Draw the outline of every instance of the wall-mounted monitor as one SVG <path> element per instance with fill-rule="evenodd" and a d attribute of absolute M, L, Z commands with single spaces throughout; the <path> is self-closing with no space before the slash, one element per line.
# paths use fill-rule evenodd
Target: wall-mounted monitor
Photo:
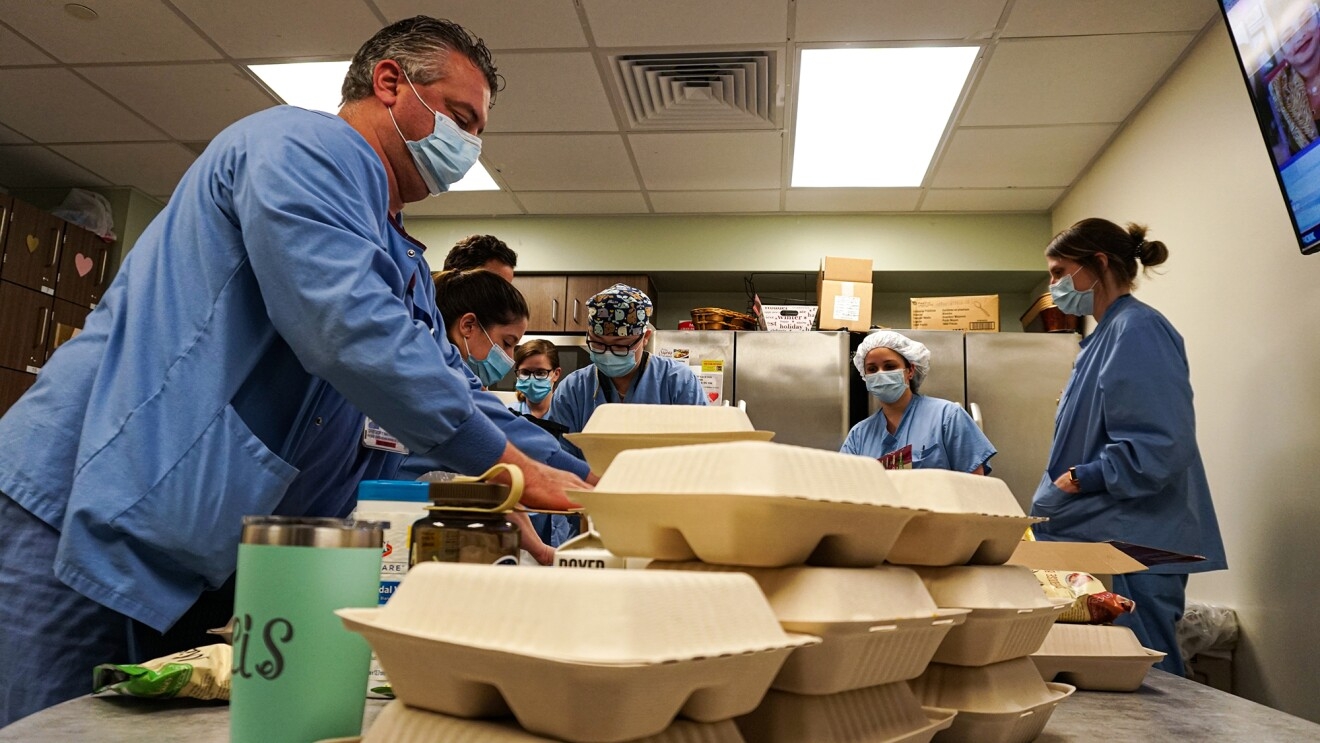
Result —
<path fill-rule="evenodd" d="M 1303 253 L 1320 252 L 1320 122 L 1320 24 L 1320 6 L 1311 0 L 1220 0 L 1258 121 Z"/>

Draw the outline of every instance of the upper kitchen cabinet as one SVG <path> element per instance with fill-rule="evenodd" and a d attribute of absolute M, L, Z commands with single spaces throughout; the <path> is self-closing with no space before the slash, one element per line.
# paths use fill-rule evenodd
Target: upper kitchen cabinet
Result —
<path fill-rule="evenodd" d="M 521 292 L 529 305 L 528 333 L 578 333 L 587 331 L 586 302 L 595 294 L 617 283 L 625 283 L 640 289 L 655 301 L 653 286 L 648 276 L 639 274 L 616 275 L 541 275 L 537 276 L 517 275 L 513 283 Z"/>
<path fill-rule="evenodd" d="M 0 277 L 7 281 L 41 291 L 45 294 L 54 294 L 59 268 L 64 221 L 15 198 L 9 211 L 7 232 L 5 236 L 3 268 L 0 272 Z"/>
<path fill-rule="evenodd" d="M 57 298 L 85 307 L 90 307 L 99 302 L 107 280 L 110 245 L 91 232 L 72 224 L 66 224 L 65 228 L 56 293 Z"/>

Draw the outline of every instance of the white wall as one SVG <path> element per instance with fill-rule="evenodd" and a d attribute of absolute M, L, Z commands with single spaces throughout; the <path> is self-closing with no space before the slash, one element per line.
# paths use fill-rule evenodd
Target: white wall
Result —
<path fill-rule="evenodd" d="M 1211 28 L 1178 69 L 1053 214 L 1055 231 L 1088 216 L 1148 223 L 1152 237 L 1169 245 L 1171 260 L 1138 288 L 1137 295 L 1166 314 L 1185 337 L 1196 398 L 1198 435 L 1227 548 L 1230 571 L 1192 576 L 1188 596 L 1235 607 L 1244 633 L 1235 658 L 1235 690 L 1248 698 L 1320 722 L 1320 509 L 1320 291 L 1320 256 L 1301 257 L 1223 23 Z"/>

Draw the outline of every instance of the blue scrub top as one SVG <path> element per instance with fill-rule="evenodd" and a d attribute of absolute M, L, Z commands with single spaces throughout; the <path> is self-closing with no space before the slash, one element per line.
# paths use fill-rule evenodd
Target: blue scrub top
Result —
<path fill-rule="evenodd" d="M 686 405 L 708 405 L 708 398 L 696 375 L 686 363 L 644 352 L 642 369 L 632 380 L 626 394 L 621 399 L 611 380 L 603 380 L 593 364 L 570 373 L 557 386 L 547 418 L 567 427 L 571 433 L 581 432 L 596 408 L 607 403 Z M 564 450 L 581 458 L 581 450 L 569 442 L 563 441 Z"/>
<path fill-rule="evenodd" d="M 841 452 L 878 458 L 910 444 L 912 448 L 912 465 L 914 469 L 943 469 L 969 473 L 984 465 L 986 475 L 992 470 L 988 460 L 998 452 L 962 407 L 951 401 L 914 394 L 895 432 L 889 434 L 883 411 L 878 411 L 852 428 L 841 447 Z"/>
<path fill-rule="evenodd" d="M 1162 314 L 1127 294 L 1113 303 L 1093 333 L 1081 341 L 1081 350 L 1056 412 L 1054 440 L 1047 467 L 1033 499 L 1032 514 L 1051 519 L 1033 527 L 1039 539 L 1063 541 L 1101 541 L 1112 539 L 1207 557 L 1204 562 L 1161 565 L 1150 568 L 1151 573 L 1185 573 L 1224 569 L 1227 563 L 1205 471 L 1197 445 L 1192 391 L 1183 339 Z M 1053 482 L 1075 465 L 1082 492 L 1072 496 L 1057 488 Z"/>

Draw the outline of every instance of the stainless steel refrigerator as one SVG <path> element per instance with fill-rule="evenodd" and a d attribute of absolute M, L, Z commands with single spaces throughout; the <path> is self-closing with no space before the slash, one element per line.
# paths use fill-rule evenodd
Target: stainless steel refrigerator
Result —
<path fill-rule="evenodd" d="M 926 345 L 932 351 L 931 371 L 921 390 L 923 394 L 955 401 L 967 408 L 999 453 L 991 461 L 992 475 L 1005 481 L 1025 510 L 1030 511 L 1030 501 L 1046 465 L 1053 436 L 1053 422 L 1059 399 L 1079 349 L 1080 336 L 1070 333 L 966 333 L 959 331 L 897 330 L 903 334 Z M 878 401 L 870 399 L 871 413 L 879 409 Z"/>

